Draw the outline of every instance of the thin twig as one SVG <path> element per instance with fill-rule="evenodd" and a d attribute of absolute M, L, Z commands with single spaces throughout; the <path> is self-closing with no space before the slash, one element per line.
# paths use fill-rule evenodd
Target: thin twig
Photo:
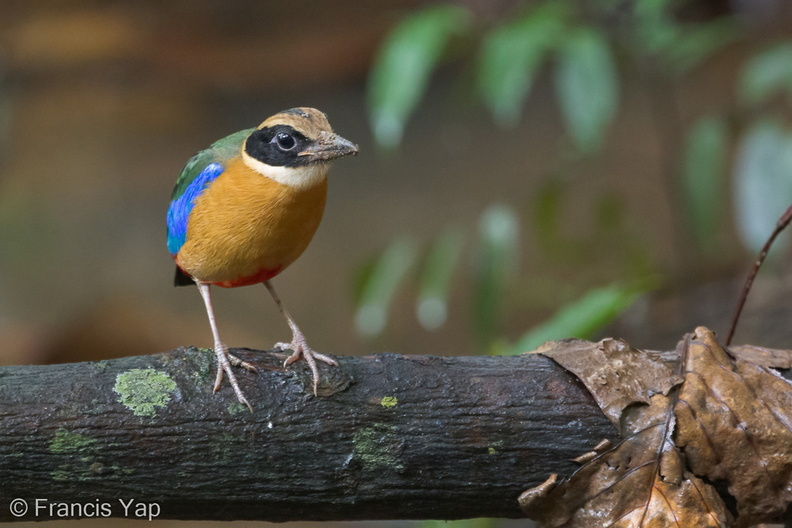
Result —
<path fill-rule="evenodd" d="M 782 215 L 777 222 L 775 228 L 761 250 L 746 279 L 733 316 L 731 322 L 730 328 L 725 343 L 726 347 L 730 345 L 738 322 L 754 280 L 770 249 L 777 236 L 787 227 L 792 219 L 792 204 Z"/>

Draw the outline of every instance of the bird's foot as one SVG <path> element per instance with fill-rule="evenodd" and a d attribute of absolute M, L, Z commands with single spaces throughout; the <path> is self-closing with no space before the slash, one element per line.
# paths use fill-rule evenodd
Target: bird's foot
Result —
<path fill-rule="evenodd" d="M 216 393 L 220 388 L 223 378 L 224 372 L 228 377 L 229 381 L 240 403 L 245 404 L 252 413 L 253 408 L 244 395 L 239 385 L 231 366 L 242 367 L 253 372 L 257 372 L 257 368 L 253 364 L 241 360 L 228 352 L 226 345 L 222 343 L 215 343 L 215 352 L 217 359 L 217 374 L 212 393 Z"/>
<path fill-rule="evenodd" d="M 302 358 L 307 362 L 312 374 L 314 396 L 318 396 L 319 374 L 317 359 L 332 366 L 338 366 L 337 361 L 329 356 L 315 351 L 309 347 L 305 338 L 301 333 L 294 333 L 292 343 L 278 343 L 274 346 L 282 351 L 288 350 L 292 350 L 293 354 L 284 361 L 284 368 Z"/>

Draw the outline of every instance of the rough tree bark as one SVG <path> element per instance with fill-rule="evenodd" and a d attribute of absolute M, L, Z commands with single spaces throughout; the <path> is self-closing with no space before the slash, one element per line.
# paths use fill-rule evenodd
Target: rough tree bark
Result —
<path fill-rule="evenodd" d="M 617 433 L 576 378 L 544 356 L 490 357 L 435 357 L 386 354 L 366 357 L 339 357 L 340 369 L 321 368 L 324 378 L 319 397 L 313 396 L 307 370 L 301 363 L 283 370 L 281 353 L 235 350 L 237 355 L 262 367 L 260 373 L 238 372 L 239 380 L 254 409 L 253 414 L 237 402 L 227 383 L 213 396 L 214 357 L 211 351 L 185 347 L 162 354 L 88 363 L 0 368 L 0 520 L 42 520 L 79 514 L 91 516 L 135 516 L 118 502 L 157 503 L 159 518 L 183 519 L 318 520 L 521 517 L 517 495 L 545 480 L 550 473 L 569 474 L 578 467 L 571 459 L 589 450 L 603 438 L 616 439 Z M 10 505 L 14 498 L 25 499 L 29 511 L 18 518 Z M 89 505 L 66 512 L 60 503 Z"/>

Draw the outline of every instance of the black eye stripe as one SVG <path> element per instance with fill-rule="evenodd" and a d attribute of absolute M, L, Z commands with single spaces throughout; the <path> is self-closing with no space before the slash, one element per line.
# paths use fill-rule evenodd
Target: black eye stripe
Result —
<path fill-rule="evenodd" d="M 272 166 L 297 167 L 308 165 L 309 161 L 306 157 L 297 155 L 310 144 L 310 140 L 292 127 L 287 125 L 276 125 L 256 130 L 247 139 L 245 145 L 245 152 L 255 159 Z M 290 137 L 294 142 L 293 148 L 283 148 L 278 139 L 280 133 Z"/>

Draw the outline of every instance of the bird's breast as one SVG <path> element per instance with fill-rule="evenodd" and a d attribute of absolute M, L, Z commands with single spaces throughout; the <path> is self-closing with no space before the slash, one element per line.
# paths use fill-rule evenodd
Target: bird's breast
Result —
<path fill-rule="evenodd" d="M 325 207 L 327 183 L 325 176 L 311 188 L 296 188 L 279 183 L 252 170 L 238 158 L 229 163 L 224 172 L 213 181 L 196 200 L 188 220 L 186 241 L 176 256 L 177 265 L 196 279 L 227 287 L 240 286 L 267 280 L 288 266 L 302 254 L 312 238 L 320 222 Z"/>

